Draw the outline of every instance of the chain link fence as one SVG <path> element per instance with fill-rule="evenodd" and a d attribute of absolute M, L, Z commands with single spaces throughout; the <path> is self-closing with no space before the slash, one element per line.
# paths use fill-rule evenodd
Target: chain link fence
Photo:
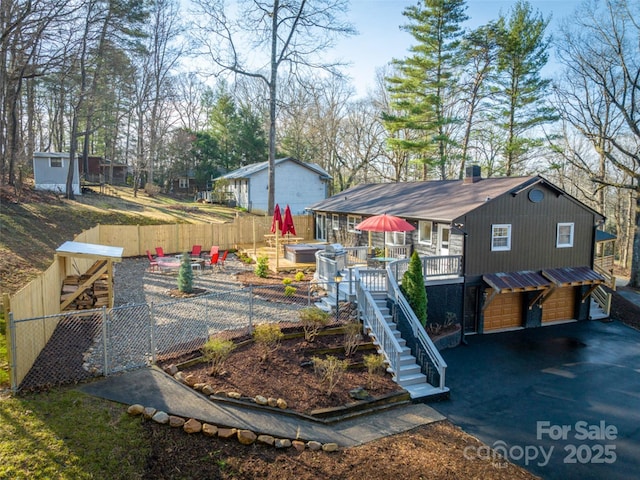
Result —
<path fill-rule="evenodd" d="M 14 391 L 40 390 L 58 385 L 74 383 L 98 376 L 103 376 L 171 360 L 198 351 L 211 336 L 224 333 L 227 338 L 236 338 L 251 335 L 253 326 L 263 323 L 280 323 L 283 327 L 298 324 L 300 310 L 320 302 L 327 295 L 326 290 L 311 282 L 283 285 L 257 285 L 158 304 L 138 304 L 98 310 L 75 311 L 52 316 L 13 321 L 10 317 L 9 327 L 12 341 L 11 358 L 13 369 L 12 387 Z M 28 347 L 29 338 L 35 335 L 51 335 L 33 363 L 20 357 L 20 350 Z M 341 303 L 333 318 L 336 323 L 356 318 L 356 309 L 348 302 Z"/>

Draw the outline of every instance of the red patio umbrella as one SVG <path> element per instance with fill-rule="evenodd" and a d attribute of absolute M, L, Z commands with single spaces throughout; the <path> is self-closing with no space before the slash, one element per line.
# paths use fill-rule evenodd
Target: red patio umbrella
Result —
<path fill-rule="evenodd" d="M 285 209 L 284 218 L 282 225 L 282 236 L 289 234 L 296 235 L 296 232 L 291 212 L 289 205 L 287 205 Z"/>
<path fill-rule="evenodd" d="M 277 204 L 276 203 L 274 210 L 274 211 L 270 233 L 277 234 L 278 230 L 282 230 L 283 226 L 283 222 L 279 205 Z"/>
<path fill-rule="evenodd" d="M 403 232 L 415 230 L 415 227 L 403 219 L 395 216 L 384 214 L 369 217 L 355 226 L 355 229 L 364 231 L 387 232 L 391 232 L 396 231 Z"/>

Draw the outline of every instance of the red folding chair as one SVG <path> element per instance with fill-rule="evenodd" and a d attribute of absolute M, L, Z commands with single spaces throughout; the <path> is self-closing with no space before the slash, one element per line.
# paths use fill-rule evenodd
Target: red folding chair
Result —
<path fill-rule="evenodd" d="M 200 258 L 201 253 L 201 249 L 202 249 L 201 245 L 193 245 L 190 254 L 191 258 Z"/>
<path fill-rule="evenodd" d="M 150 250 L 146 250 L 147 255 L 149 260 L 149 270 L 153 272 L 153 271 L 157 271 L 159 270 L 159 266 L 156 260 L 154 259 L 149 251 Z"/>
<path fill-rule="evenodd" d="M 156 257 L 163 257 L 165 256 L 162 247 L 155 247 L 156 255 Z"/>
<path fill-rule="evenodd" d="M 210 266 L 213 271 L 213 269 L 216 265 L 217 266 L 219 259 L 219 253 L 217 252 L 210 257 L 209 262 L 204 265 L 209 266 Z"/>
<path fill-rule="evenodd" d="M 226 269 L 225 268 L 225 262 L 228 254 L 228 250 L 225 250 L 220 258 L 218 262 L 218 268 L 220 268 L 222 270 Z"/>

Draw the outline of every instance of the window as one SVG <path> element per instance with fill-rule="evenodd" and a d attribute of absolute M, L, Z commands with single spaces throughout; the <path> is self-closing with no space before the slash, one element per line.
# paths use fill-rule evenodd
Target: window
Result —
<path fill-rule="evenodd" d="M 332 214 L 332 229 L 336 231 L 339 230 L 339 215 L 337 214 Z"/>
<path fill-rule="evenodd" d="M 492 225 L 492 236 L 491 251 L 507 251 L 511 249 L 511 224 L 498 224 L 496 225 Z"/>
<path fill-rule="evenodd" d="M 419 221 L 419 242 L 425 244 L 431 245 L 432 243 L 433 222 L 429 221 Z"/>
<path fill-rule="evenodd" d="M 404 232 L 385 232 L 385 244 L 390 245 L 405 245 L 406 236 Z"/>
<path fill-rule="evenodd" d="M 57 168 L 62 168 L 63 166 L 63 159 L 61 158 L 50 158 L 50 167 Z"/>
<path fill-rule="evenodd" d="M 361 219 L 361 217 L 360 216 L 348 215 L 347 218 L 347 228 L 349 232 L 353 232 L 360 233 L 358 232 L 360 231 L 356 230 L 355 226 L 360 223 Z"/>
<path fill-rule="evenodd" d="M 574 228 L 574 223 L 559 223 L 557 226 L 557 248 L 567 248 L 573 246 Z"/>
<path fill-rule="evenodd" d="M 179 188 L 184 189 L 188 188 L 189 185 L 188 178 L 182 177 L 180 178 L 179 179 Z"/>

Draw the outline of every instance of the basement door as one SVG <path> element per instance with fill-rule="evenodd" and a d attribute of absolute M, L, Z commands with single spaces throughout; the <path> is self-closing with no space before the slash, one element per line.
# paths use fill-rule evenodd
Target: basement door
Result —
<path fill-rule="evenodd" d="M 521 327 L 523 324 L 523 299 L 521 293 L 502 293 L 495 296 L 484 312 L 484 322 L 483 331 L 484 333 L 506 329 Z M 486 294 L 490 296 L 493 290 L 489 289 Z"/>
<path fill-rule="evenodd" d="M 562 288 L 559 288 L 552 292 L 542 305 L 542 323 L 570 320 L 575 318 L 575 301 L 576 291 L 575 287 L 566 287 Z"/>

